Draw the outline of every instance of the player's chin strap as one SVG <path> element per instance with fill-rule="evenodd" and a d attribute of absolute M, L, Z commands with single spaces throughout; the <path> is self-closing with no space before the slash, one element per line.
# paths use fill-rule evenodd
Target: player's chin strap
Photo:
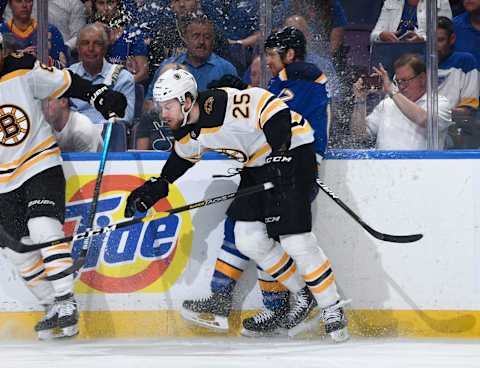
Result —
<path fill-rule="evenodd" d="M 179 101 L 181 105 L 182 109 L 182 112 L 184 117 L 181 126 L 182 127 L 186 125 L 188 120 L 188 117 L 194 106 L 196 99 L 194 98 L 192 98 L 192 102 L 190 107 L 187 111 L 185 108 L 185 102 L 181 103 L 183 102 L 180 100 Z"/>

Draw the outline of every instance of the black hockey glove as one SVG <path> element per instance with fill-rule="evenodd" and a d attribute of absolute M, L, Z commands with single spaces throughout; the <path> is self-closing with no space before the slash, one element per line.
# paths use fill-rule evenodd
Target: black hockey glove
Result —
<path fill-rule="evenodd" d="M 208 89 L 216 88 L 227 87 L 235 88 L 241 90 L 247 89 L 249 86 L 248 84 L 243 82 L 239 77 L 233 75 L 227 74 L 222 76 L 219 80 L 214 80 L 210 82 L 207 86 Z"/>
<path fill-rule="evenodd" d="M 290 190 L 294 187 L 295 181 L 295 177 L 293 161 L 295 159 L 290 155 L 288 151 L 284 152 L 273 152 L 267 157 L 266 162 L 266 172 L 267 180 L 271 181 L 275 186 L 274 192 L 283 196 Z"/>
<path fill-rule="evenodd" d="M 132 217 L 136 211 L 145 212 L 158 201 L 168 195 L 168 183 L 163 177 L 152 177 L 142 185 L 131 192 L 127 199 L 127 202 L 124 213 L 124 217 Z"/>
<path fill-rule="evenodd" d="M 89 101 L 91 105 L 95 107 L 96 110 L 100 112 L 105 119 L 109 119 L 112 113 L 121 118 L 125 116 L 125 111 L 127 107 L 127 102 L 126 98 L 122 93 L 115 91 L 111 90 L 107 85 L 99 84 L 97 89 L 90 93 L 89 97 Z"/>

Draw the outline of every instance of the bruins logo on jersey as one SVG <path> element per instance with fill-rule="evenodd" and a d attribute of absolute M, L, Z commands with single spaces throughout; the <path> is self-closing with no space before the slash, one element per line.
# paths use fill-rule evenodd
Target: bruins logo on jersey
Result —
<path fill-rule="evenodd" d="M 215 97 L 211 96 L 205 101 L 204 106 L 204 110 L 206 114 L 211 115 L 213 111 L 214 99 L 214 98 Z"/>
<path fill-rule="evenodd" d="M 2 105 L 0 108 L 0 144 L 4 146 L 14 146 L 19 144 L 26 139 L 30 130 L 30 120 L 26 113 L 19 107 L 14 105 Z"/>
<path fill-rule="evenodd" d="M 237 161 L 241 163 L 244 163 L 248 161 L 248 156 L 243 152 L 239 150 L 232 149 L 226 148 L 217 148 L 215 149 L 211 149 L 211 150 L 224 155 L 228 156 L 228 157 Z"/>

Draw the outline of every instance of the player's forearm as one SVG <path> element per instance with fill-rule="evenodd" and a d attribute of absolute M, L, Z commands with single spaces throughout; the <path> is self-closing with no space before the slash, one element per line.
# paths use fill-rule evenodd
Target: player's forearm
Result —
<path fill-rule="evenodd" d="M 410 120 L 421 127 L 425 129 L 427 122 L 427 112 L 416 104 L 416 103 L 410 100 L 401 93 L 396 93 L 391 96 L 392 99 L 402 113 Z"/>
<path fill-rule="evenodd" d="M 273 151 L 285 151 L 289 149 L 291 141 L 291 117 L 290 110 L 284 109 L 276 113 L 274 116 L 273 116 L 264 124 L 263 129 L 266 139 L 268 143 L 271 147 Z"/>
<path fill-rule="evenodd" d="M 180 157 L 173 149 L 163 168 L 160 177 L 164 178 L 168 183 L 173 183 L 185 173 L 188 169 L 195 164 Z"/>
<path fill-rule="evenodd" d="M 89 102 L 90 99 L 95 90 L 96 90 L 104 85 L 94 85 L 89 81 L 82 78 L 80 76 L 69 70 L 66 70 L 69 72 L 71 79 L 71 84 L 70 86 L 61 97 L 76 98 Z"/>

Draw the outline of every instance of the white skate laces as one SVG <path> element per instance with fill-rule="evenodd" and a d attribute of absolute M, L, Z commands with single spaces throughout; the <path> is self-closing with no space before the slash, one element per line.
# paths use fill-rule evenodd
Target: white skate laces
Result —
<path fill-rule="evenodd" d="M 348 322 L 345 316 L 343 306 L 351 302 L 351 300 L 341 300 L 333 305 L 323 309 L 322 314 L 322 320 L 324 321 L 326 333 L 330 335 L 330 336 L 334 342 L 342 342 L 348 340 L 350 336 L 349 335 L 347 326 Z"/>

